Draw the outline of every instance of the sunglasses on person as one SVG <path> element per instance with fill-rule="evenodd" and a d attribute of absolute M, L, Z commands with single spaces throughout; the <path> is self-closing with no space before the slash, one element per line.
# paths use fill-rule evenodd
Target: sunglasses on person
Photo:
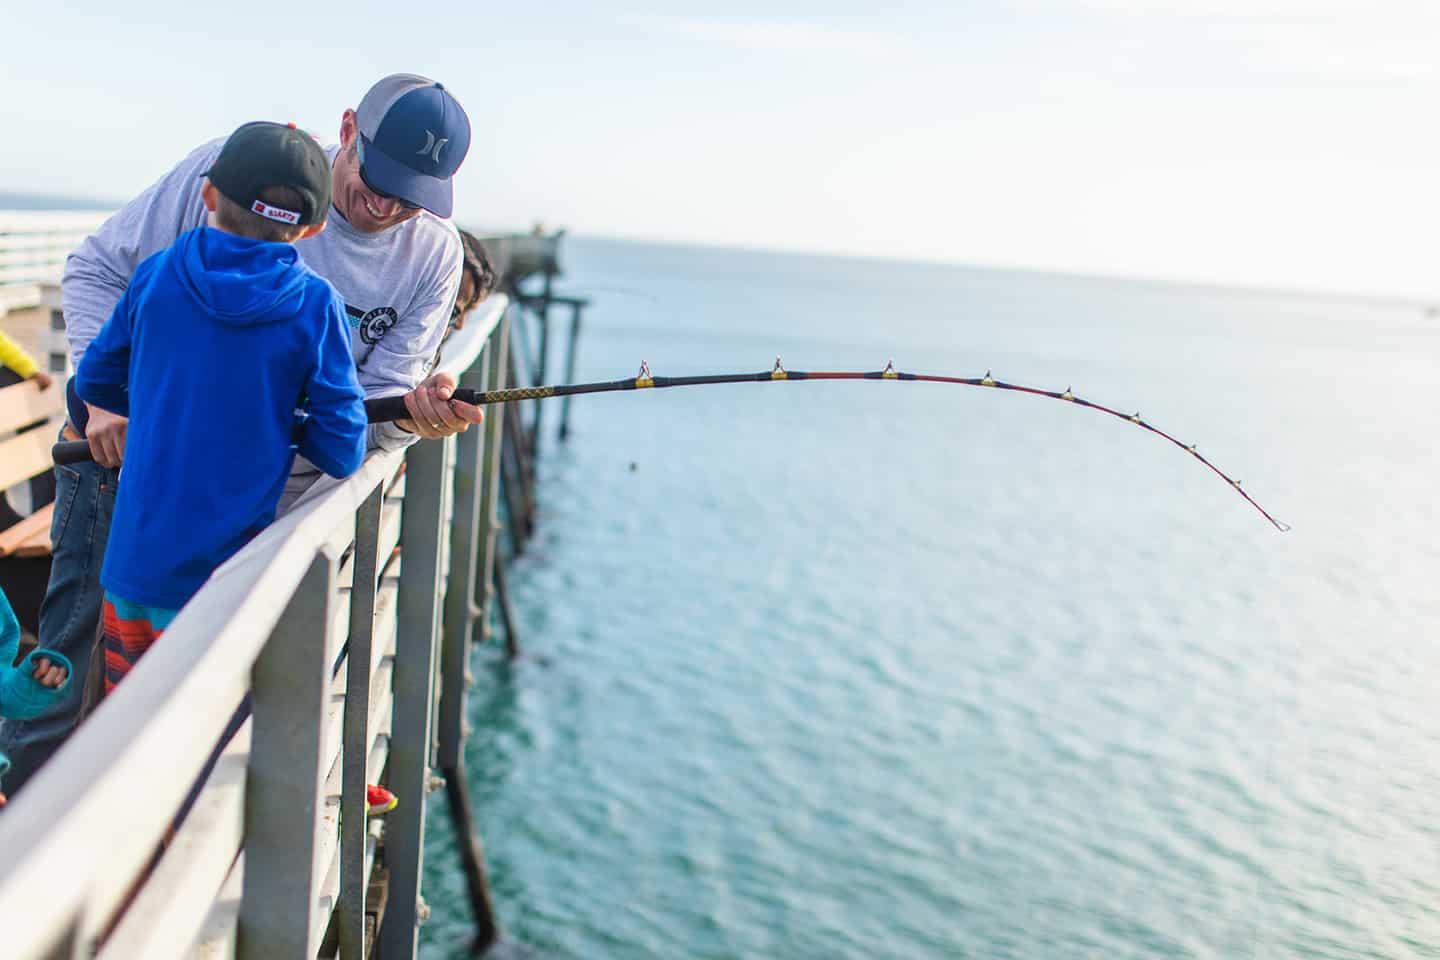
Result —
<path fill-rule="evenodd" d="M 361 161 L 357 165 L 361 180 L 369 191 L 379 198 L 385 200 L 392 200 L 396 202 L 406 211 L 419 210 L 421 206 L 394 195 L 385 192 L 375 187 L 366 175 L 364 165 Z"/>

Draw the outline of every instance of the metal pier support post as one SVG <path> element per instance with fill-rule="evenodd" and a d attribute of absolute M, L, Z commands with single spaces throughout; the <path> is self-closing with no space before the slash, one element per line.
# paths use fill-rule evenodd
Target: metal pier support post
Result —
<path fill-rule="evenodd" d="M 554 269 L 546 269 L 543 275 L 543 287 L 540 297 L 540 305 L 537 315 L 541 324 L 541 348 L 537 359 L 536 378 L 536 384 L 543 384 L 546 371 L 547 353 L 545 349 L 545 342 L 548 332 L 548 312 L 552 300 L 553 284 L 555 273 Z"/>
<path fill-rule="evenodd" d="M 580 299 L 570 300 L 571 318 L 567 356 L 565 383 L 575 383 L 575 371 L 582 312 L 586 302 Z M 562 400 L 561 421 L 559 431 L 559 438 L 563 443 L 569 436 L 569 417 L 571 396 L 567 394 Z"/>
<path fill-rule="evenodd" d="M 515 306 L 514 320 L 511 331 L 511 343 L 510 352 L 513 360 L 519 363 L 529 379 L 521 381 L 512 367 L 510 374 L 511 386 L 531 386 L 540 385 L 533 379 L 536 371 L 534 359 L 535 351 L 525 319 L 524 309 L 527 297 L 517 290 L 512 295 Z"/>
<path fill-rule="evenodd" d="M 520 512 L 510 511 L 511 529 L 516 535 L 516 553 L 522 552 L 524 542 L 533 532 L 535 521 L 535 481 L 534 466 L 529 456 L 530 442 L 525 433 L 522 410 L 518 407 L 503 419 L 504 433 L 509 452 L 510 467 L 506 474 L 507 509 L 518 506 Z M 513 354 L 508 365 L 510 383 L 517 382 Z M 523 313 L 517 313 L 517 320 L 523 318 Z M 543 401 L 531 401 L 538 405 Z"/>
<path fill-rule="evenodd" d="M 528 461 L 528 453 L 519 422 L 520 418 L 516 410 L 516 415 L 507 417 L 504 429 L 507 451 L 510 466 L 506 473 L 506 495 L 512 530 L 515 534 L 515 553 L 522 553 L 525 543 L 531 535 L 535 524 L 534 481 Z"/>
<path fill-rule="evenodd" d="M 497 601 L 499 605 L 506 635 L 506 647 L 507 657 L 512 660 L 518 658 L 521 652 L 512 603 L 508 588 L 503 559 L 497 559 L 493 572 L 493 584 Z"/>
<path fill-rule="evenodd" d="M 472 908 L 476 923 L 476 930 L 471 949 L 477 954 L 487 950 L 499 940 L 500 933 L 491 897 L 481 841 L 472 824 L 472 811 L 462 765 L 454 767 L 444 767 L 447 798 Z"/>
<path fill-rule="evenodd" d="M 515 491 L 517 485 L 510 462 L 510 454 L 504 451 L 508 450 L 502 438 L 502 457 L 500 477 L 500 495 L 504 502 L 509 520 L 508 526 L 513 555 L 518 556 L 524 552 L 524 522 Z"/>
<path fill-rule="evenodd" d="M 548 362 L 549 342 L 549 310 L 551 303 L 553 274 L 547 270 L 544 276 L 544 288 L 536 313 L 540 328 L 538 355 L 536 359 L 535 384 L 542 385 L 546 384 Z M 535 406 L 534 423 L 529 437 L 530 447 L 530 454 L 532 461 L 538 460 L 542 426 L 543 403 L 536 401 Z"/>
<path fill-rule="evenodd" d="M 324 864 L 318 863 L 319 832 L 317 828 L 326 771 L 323 765 L 325 704 L 329 695 L 331 674 L 326 643 L 335 597 L 337 559 L 324 549 L 319 551 L 252 670 L 253 735 L 246 786 L 245 815 L 245 865 L 236 954 L 242 960 L 269 960 L 276 957 L 314 957 L 319 945 L 314 920 Z"/>
<path fill-rule="evenodd" d="M 407 453 L 406 493 L 402 510 L 404 545 L 397 611 L 397 648 L 393 679 L 394 693 L 393 728 L 389 762 L 390 788 L 399 799 L 399 807 L 388 816 L 385 844 L 390 877 L 389 902 L 378 938 L 384 960 L 410 960 L 417 955 L 418 924 L 429 911 L 420 902 L 420 881 L 423 858 L 423 832 L 432 748 L 432 707 L 448 544 L 451 461 L 455 441 L 447 439 L 414 444 Z"/>

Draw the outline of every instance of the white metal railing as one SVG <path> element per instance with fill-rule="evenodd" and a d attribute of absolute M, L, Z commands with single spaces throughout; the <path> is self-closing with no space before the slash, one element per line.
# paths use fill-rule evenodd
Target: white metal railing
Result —
<path fill-rule="evenodd" d="M 18 211 L 2 210 L 0 214 L 0 317 L 9 310 L 40 305 L 40 286 L 59 282 L 66 257 L 86 236 L 93 232 L 113 211 L 99 210 L 75 211 Z"/>
<path fill-rule="evenodd" d="M 420 442 L 401 452 L 372 454 L 358 473 L 345 481 L 324 481 L 213 575 L 131 673 L 0 815 L 0 921 L 7 957 L 316 957 L 326 932 L 340 957 L 365 957 L 366 892 L 377 845 L 384 843 L 390 899 L 379 934 L 386 960 L 415 956 L 417 922 L 425 914 L 419 888 L 425 807 L 437 741 L 452 750 L 462 735 L 465 657 L 488 602 L 502 408 L 489 409 L 485 426 L 446 440 Z M 503 296 L 484 303 L 445 345 L 440 366 L 479 390 L 503 385 L 509 317 Z M 245 696 L 252 709 L 202 785 L 192 808 L 152 868 L 151 859 Z M 385 771 L 401 805 L 383 821 L 366 821 L 364 787 Z"/>

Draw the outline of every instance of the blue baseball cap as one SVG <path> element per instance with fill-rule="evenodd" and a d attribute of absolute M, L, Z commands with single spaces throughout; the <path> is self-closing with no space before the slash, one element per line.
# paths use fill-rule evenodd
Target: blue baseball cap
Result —
<path fill-rule="evenodd" d="M 356 111 L 358 130 L 358 157 L 363 179 L 373 190 L 425 209 L 441 217 L 450 217 L 453 210 L 453 176 L 468 153 L 471 132 L 468 117 L 456 99 L 438 82 L 414 74 L 393 74 L 378 81 L 366 94 Z"/>

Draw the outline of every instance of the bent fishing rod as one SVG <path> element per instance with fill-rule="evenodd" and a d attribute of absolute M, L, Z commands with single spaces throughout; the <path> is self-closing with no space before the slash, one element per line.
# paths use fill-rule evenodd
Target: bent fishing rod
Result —
<path fill-rule="evenodd" d="M 1075 396 L 1069 387 L 1060 392 L 997 380 L 988 369 L 984 376 L 969 378 L 899 372 L 890 361 L 883 370 L 870 372 L 823 372 L 786 370 L 778 357 L 771 371 L 762 372 L 669 377 L 652 375 L 644 360 L 636 377 L 600 382 L 507 388 L 485 391 L 456 389 L 451 399 L 479 406 L 603 392 L 757 382 L 841 380 L 886 380 L 945 383 L 1023 393 L 1050 398 L 1101 412 L 1136 425 L 1183 449 L 1227 483 L 1279 531 L 1285 532 L 1291 528 L 1271 515 L 1242 488 L 1239 480 L 1231 478 L 1190 444 L 1186 444 L 1143 419 L 1138 412 L 1131 414 Z M 365 400 L 367 419 L 374 424 L 412 418 L 401 396 Z M 92 459 L 87 440 L 57 442 L 51 450 L 55 464 L 74 463 Z"/>

